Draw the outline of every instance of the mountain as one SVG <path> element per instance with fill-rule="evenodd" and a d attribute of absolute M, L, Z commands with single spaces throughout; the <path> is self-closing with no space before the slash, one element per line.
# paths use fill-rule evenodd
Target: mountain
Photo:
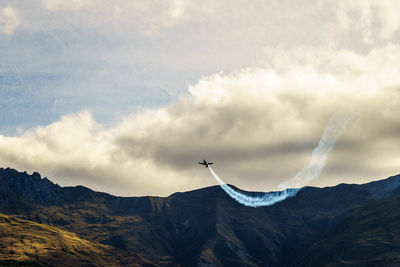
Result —
<path fill-rule="evenodd" d="M 65 231 L 49 225 L 36 223 L 31 221 L 19 219 L 13 216 L 0 215 L 0 235 L 1 239 L 0 252 L 0 265 L 13 262 L 19 262 L 34 261 L 35 265 L 44 266 L 64 266 L 65 261 L 72 266 L 94 264 L 106 266 L 111 262 L 121 264 L 127 255 L 110 246 L 100 244 L 79 238 L 76 234 Z M 131 260 L 137 264 L 136 266 L 140 266 L 147 263 L 136 257 Z"/>
<path fill-rule="evenodd" d="M 61 187 L 35 173 L 31 175 L 11 169 L 0 168 L 0 179 L 0 234 L 1 238 L 8 232 L 8 239 L 0 238 L 0 259 L 6 264 L 22 265 L 57 266 L 57 258 L 65 259 L 63 266 L 301 266 L 398 266 L 400 262 L 400 175 L 363 185 L 345 184 L 325 188 L 305 187 L 296 196 L 269 207 L 252 208 L 243 206 L 230 198 L 218 186 L 214 186 L 182 193 L 175 193 L 168 197 L 119 197 L 93 191 L 84 187 Z M 36 251 L 24 244 L 38 243 Z M 9 254 L 17 246 L 17 252 Z"/>

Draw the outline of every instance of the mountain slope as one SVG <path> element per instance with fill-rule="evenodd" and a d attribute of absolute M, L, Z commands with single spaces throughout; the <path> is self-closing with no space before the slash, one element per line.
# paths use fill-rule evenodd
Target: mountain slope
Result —
<path fill-rule="evenodd" d="M 393 201 L 386 201 L 370 203 L 361 209 L 357 209 L 347 212 L 338 218 L 336 223 L 331 227 L 317 236 L 305 255 L 299 255 L 297 262 L 298 266 L 304 265 L 309 266 L 341 266 L 345 265 L 358 266 L 400 266 L 400 198 Z"/>
<path fill-rule="evenodd" d="M 78 237 L 77 235 L 57 228 L 56 227 L 16 218 L 13 216 L 8 216 L 0 214 L 0 262 L 6 263 L 12 261 L 16 264 L 18 262 L 26 264 L 34 262 L 39 265 L 46 266 L 78 266 L 82 265 L 89 266 L 106 266 L 112 262 L 118 265 L 124 261 L 125 253 L 119 251 L 113 247 L 91 242 Z M 147 263 L 139 258 L 131 259 L 131 266 L 142 266 Z"/>
<path fill-rule="evenodd" d="M 93 242 L 111 246 L 124 253 L 125 264 L 139 258 L 157 265 L 206 266 L 298 266 L 301 262 L 302 266 L 336 265 L 340 260 L 343 242 L 350 245 L 345 261 L 352 257 L 350 251 L 357 250 L 358 239 L 367 238 L 369 229 L 373 229 L 373 224 L 365 224 L 365 227 L 357 227 L 362 218 L 369 215 L 363 212 L 373 210 L 381 204 L 383 208 L 376 208 L 377 216 L 383 214 L 386 206 L 390 209 L 394 208 L 396 198 L 400 197 L 400 175 L 363 185 L 342 184 L 334 187 L 321 188 L 305 187 L 294 197 L 269 207 L 251 208 L 243 206 L 232 200 L 217 186 L 181 193 L 176 193 L 168 197 L 116 197 L 108 194 L 96 192 L 81 186 L 75 187 L 61 187 L 36 173 L 30 175 L 10 169 L 0 169 L 0 212 L 17 216 L 23 219 L 56 226 L 61 229 L 74 233 L 80 238 Z M 384 256 L 398 251 L 394 247 L 396 239 L 388 240 L 388 245 L 381 253 L 386 260 L 396 262 L 394 258 Z M 391 231 L 400 226 L 393 217 L 393 220 L 381 222 Z M 373 261 L 376 255 L 368 252 L 369 248 L 360 252 L 368 258 L 353 263 Z M 369 238 L 381 239 L 382 232 L 376 231 L 371 233 Z M 334 238 L 343 238 L 337 244 Z M 342 234 L 335 226 L 345 230 Z M 355 229 L 360 229 L 360 233 L 355 235 Z M 109 258 L 110 262 L 116 263 L 113 258 Z M 325 250 L 330 252 L 324 255 Z"/>

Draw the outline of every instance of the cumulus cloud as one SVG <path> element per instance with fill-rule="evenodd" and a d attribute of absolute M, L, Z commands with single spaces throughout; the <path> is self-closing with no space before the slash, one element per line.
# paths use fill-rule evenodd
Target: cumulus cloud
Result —
<path fill-rule="evenodd" d="M 65 84 L 64 88 L 79 88 L 70 92 L 44 93 L 42 98 L 75 99 L 71 102 L 85 102 L 80 107 L 99 100 L 102 110 L 111 113 L 120 102 L 111 102 L 115 107 L 104 106 L 104 98 L 139 94 L 143 87 L 137 81 L 141 71 L 149 87 L 165 87 L 165 79 L 173 85 L 183 80 L 184 71 L 193 72 L 191 77 L 224 69 L 237 71 L 222 72 L 202 78 L 174 103 L 158 108 L 144 109 L 121 120 L 112 127 L 103 126 L 87 111 L 68 115 L 49 125 L 19 132 L 16 137 L 0 135 L 0 165 L 39 172 L 64 185 L 82 184 L 98 190 L 127 195 L 149 194 L 162 195 L 209 185 L 215 183 L 205 170 L 197 168 L 197 161 L 205 158 L 216 162 L 216 169 L 227 182 L 249 190 L 270 190 L 294 175 L 310 161 L 311 154 L 331 116 L 343 110 L 354 112 L 355 118 L 338 141 L 321 179 L 314 181 L 315 185 L 335 184 L 339 182 L 361 182 L 397 173 L 400 160 L 397 154 L 399 127 L 400 48 L 389 44 L 376 48 L 370 48 L 385 41 L 396 43 L 399 26 L 398 1 L 344 1 L 306 0 L 299 4 L 294 1 L 255 1 L 251 2 L 218 0 L 195 1 L 179 0 L 100 1 L 88 0 L 43 0 L 39 1 L 14 1 L 13 5 L 0 9 L 0 30 L 10 35 L 19 27 L 38 32 L 25 35 L 27 42 L 5 43 L 10 59 L 3 64 L 7 72 L 15 68 L 17 78 L 26 62 L 35 62 L 23 72 L 28 78 L 39 71 L 68 76 L 64 63 L 77 62 L 69 67 L 79 74 L 73 83 Z M 86 80 L 81 74 L 87 72 L 97 83 Z M 158 36 L 168 28 L 170 35 L 158 38 L 146 38 Z M 107 86 L 107 96 L 99 86 Z M 141 88 L 132 94 L 131 87 Z M 20 27 L 19 12 L 24 19 Z M 123 92 L 117 87 L 130 88 Z M 75 108 L 68 104 L 68 112 Z M 147 73 L 152 68 L 158 72 Z M 95 66 L 93 73 L 87 71 Z M 120 83 L 125 76 L 130 78 Z M 264 66 L 246 68 L 242 66 Z"/>
<path fill-rule="evenodd" d="M 397 173 L 400 160 L 396 149 L 399 145 L 400 87 L 400 47 L 390 45 L 363 55 L 348 51 L 320 54 L 318 60 L 310 59 L 303 53 L 292 53 L 292 58 L 297 57 L 308 64 L 282 68 L 277 60 L 275 64 L 265 68 L 248 68 L 227 74 L 221 73 L 202 78 L 174 103 L 158 108 L 146 109 L 125 118 L 113 127 L 107 128 L 96 122 L 88 111 L 66 116 L 47 126 L 35 128 L 14 137 L 0 135 L 0 164 L 30 171 L 39 171 L 62 184 L 83 184 L 96 189 L 118 194 L 131 195 L 145 194 L 160 195 L 211 185 L 215 182 L 206 171 L 197 166 L 197 161 L 204 158 L 216 162 L 215 168 L 227 182 L 249 190 L 273 190 L 281 182 L 290 178 L 309 162 L 311 154 L 331 116 L 341 111 L 353 111 L 355 118 L 335 146 L 322 177 L 315 181 L 315 185 L 335 184 L 339 182 L 361 182 Z"/>
<path fill-rule="evenodd" d="M 20 18 L 18 13 L 12 6 L 8 5 L 7 7 L 1 8 L 0 9 L 0 31 L 1 31 L 6 34 L 9 35 L 13 34 L 20 24 Z"/>
<path fill-rule="evenodd" d="M 353 30 L 355 29 L 361 32 L 365 43 L 372 43 L 377 40 L 386 40 L 391 38 L 400 28 L 400 18 L 398 15 L 400 11 L 400 5 L 399 1 L 393 0 L 385 0 L 381 1 L 369 0 L 344 1 L 338 1 L 338 4 L 336 8 L 336 13 L 339 24 L 342 27 L 347 30 Z"/>
<path fill-rule="evenodd" d="M 17 137 L 0 136 L 1 142 L 3 164 L 13 166 L 20 169 L 39 170 L 44 174 L 54 176 L 55 180 L 65 184 L 82 184 L 118 194 L 152 194 L 151 188 L 159 188 L 154 191 L 165 195 L 171 178 L 169 170 L 162 173 L 163 179 L 158 180 L 160 174 L 154 175 L 155 166 L 145 158 L 133 159 L 124 157 L 114 143 L 115 137 L 111 130 L 106 130 L 94 121 L 90 113 L 86 112 L 65 116 L 59 121 L 45 127 L 39 127 L 33 131 L 29 131 Z M 179 181 L 180 175 L 174 176 L 174 181 Z M 154 184 L 157 179 L 158 183 Z"/>

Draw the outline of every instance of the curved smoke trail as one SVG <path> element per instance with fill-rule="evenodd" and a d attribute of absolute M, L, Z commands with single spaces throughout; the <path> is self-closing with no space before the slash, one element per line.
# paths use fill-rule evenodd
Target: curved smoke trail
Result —
<path fill-rule="evenodd" d="M 261 195 L 253 196 L 237 191 L 222 181 L 209 165 L 209 170 L 224 191 L 231 197 L 238 202 L 246 206 L 252 207 L 269 206 L 286 199 L 286 198 L 295 196 L 301 189 L 303 187 L 312 180 L 318 177 L 322 171 L 328 156 L 332 150 L 338 138 L 342 133 L 346 126 L 353 116 L 347 113 L 334 116 L 330 121 L 327 126 L 316 148 L 312 152 L 312 158 L 310 163 L 300 171 L 291 179 L 278 185 L 279 188 L 286 188 L 284 191 L 264 193 Z M 286 187 L 298 187 L 296 188 L 288 188 Z"/>
<path fill-rule="evenodd" d="M 232 198 L 238 202 L 246 206 L 252 207 L 269 206 L 281 201 L 289 197 L 295 196 L 300 189 L 287 189 L 282 191 L 276 192 L 263 193 L 262 195 L 256 196 L 251 196 L 241 192 L 237 191 L 222 181 L 213 170 L 210 166 L 209 168 L 210 171 L 223 190 Z"/>

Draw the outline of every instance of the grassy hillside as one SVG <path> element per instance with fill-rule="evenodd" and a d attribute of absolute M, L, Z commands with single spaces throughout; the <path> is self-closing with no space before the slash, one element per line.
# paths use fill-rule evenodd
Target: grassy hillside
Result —
<path fill-rule="evenodd" d="M 49 266 L 117 266 L 127 259 L 125 254 L 110 246 L 95 243 L 78 237 L 76 234 L 59 229 L 56 227 L 21 219 L 11 216 L 0 214 L 0 265 L 9 265 L 16 264 L 31 266 L 34 261 L 36 265 Z M 137 257 L 135 265 L 131 255 L 131 262 L 130 266 L 142 266 L 145 262 Z"/>

